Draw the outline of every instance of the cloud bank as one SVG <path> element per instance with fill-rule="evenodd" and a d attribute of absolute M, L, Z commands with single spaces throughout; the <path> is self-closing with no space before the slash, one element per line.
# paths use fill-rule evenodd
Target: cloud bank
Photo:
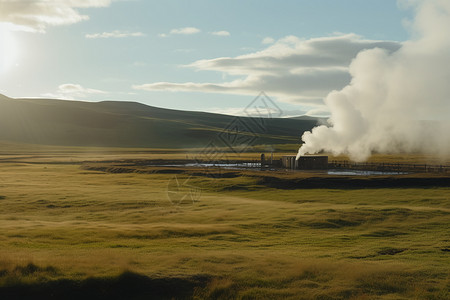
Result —
<path fill-rule="evenodd" d="M 39 32 L 44 33 L 49 26 L 66 25 L 77 23 L 89 19 L 87 15 L 82 14 L 77 10 L 80 8 L 105 7 L 109 6 L 112 0 L 54 0 L 50 1 L 46 0 L 0 0 L 0 22 L 4 22 L 14 24 L 17 29 L 34 32 Z"/>
<path fill-rule="evenodd" d="M 115 30 L 116 31 L 99 33 L 90 34 L 86 34 L 85 37 L 89 39 L 108 38 L 117 38 L 136 37 L 141 37 L 145 36 L 145 34 L 141 32 L 129 32 L 125 31 Z"/>
<path fill-rule="evenodd" d="M 69 100 L 82 99 L 88 95 L 92 95 L 107 94 L 107 92 L 98 89 L 86 88 L 78 84 L 69 83 L 65 84 L 58 85 L 58 90 L 54 93 L 43 94 L 44 97 L 52 98 Z"/>
<path fill-rule="evenodd" d="M 271 37 L 266 37 L 262 40 L 262 44 L 271 44 L 275 42 L 275 39 Z"/>
<path fill-rule="evenodd" d="M 261 51 L 235 57 L 223 57 L 198 61 L 186 66 L 200 71 L 216 71 L 232 76 L 238 76 L 235 80 L 219 83 L 200 83 L 186 82 L 182 83 L 164 82 L 157 82 L 132 86 L 136 89 L 151 91 L 173 91 L 219 93 L 247 95 L 254 95 L 259 91 L 263 91 L 280 101 L 302 104 L 308 106 L 322 106 L 324 97 L 331 91 L 335 89 L 340 89 L 349 83 L 351 78 L 348 67 L 353 58 L 362 50 L 377 48 L 385 49 L 389 53 L 398 50 L 400 46 L 399 42 L 368 40 L 354 34 L 343 35 L 303 40 L 293 36 L 284 37 Z"/>
<path fill-rule="evenodd" d="M 352 160 L 364 161 L 374 152 L 388 153 L 421 151 L 445 156 L 450 155 L 450 37 L 450 2 L 445 0 L 436 0 L 418 1 L 402 1 L 416 9 L 416 16 L 411 26 L 413 38 L 403 44 L 395 53 L 379 47 L 360 52 L 350 66 L 351 82 L 341 90 L 332 92 L 324 99 L 331 112 L 330 126 L 320 126 L 304 134 L 302 138 L 305 144 L 299 149 L 299 155 L 316 153 L 322 150 L 336 154 L 348 154 Z"/>
<path fill-rule="evenodd" d="M 211 32 L 212 35 L 221 36 L 229 36 L 231 35 L 230 32 L 223 30 L 221 31 L 217 31 Z"/>
<path fill-rule="evenodd" d="M 167 34 L 168 33 L 162 33 L 158 35 L 161 37 L 167 37 L 170 35 L 191 35 L 196 34 L 201 32 L 201 30 L 195 27 L 185 27 L 181 28 L 177 28 L 170 30 L 171 31 Z"/>
<path fill-rule="evenodd" d="M 186 35 L 195 34 L 200 32 L 200 29 L 193 27 L 183 27 L 185 28 L 172 29 L 170 32 L 170 34 L 179 34 Z"/>

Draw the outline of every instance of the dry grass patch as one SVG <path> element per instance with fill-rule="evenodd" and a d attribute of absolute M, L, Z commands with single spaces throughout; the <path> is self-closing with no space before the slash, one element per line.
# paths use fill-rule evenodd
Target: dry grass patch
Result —
<path fill-rule="evenodd" d="M 287 190 L 260 185 L 257 173 L 245 173 L 238 176 L 216 179 L 188 174 L 183 177 L 202 189 L 201 198 L 173 206 L 167 195 L 168 183 L 174 174 L 117 173 L 113 174 L 83 170 L 74 164 L 43 164 L 41 156 L 38 163 L 0 163 L 0 284 L 0 292 L 23 290 L 44 292 L 62 286 L 68 291 L 89 291 L 78 288 L 88 286 L 94 290 L 135 281 L 143 285 L 171 287 L 163 290 L 167 293 L 179 284 L 186 287 L 181 297 L 204 299 L 259 299 L 263 298 L 310 299 L 445 299 L 449 291 L 449 256 L 450 189 L 445 187 L 429 188 L 335 189 L 295 189 Z M 139 285 L 135 288 L 145 294 L 149 291 Z M 294 175 L 280 174 L 287 179 Z"/>

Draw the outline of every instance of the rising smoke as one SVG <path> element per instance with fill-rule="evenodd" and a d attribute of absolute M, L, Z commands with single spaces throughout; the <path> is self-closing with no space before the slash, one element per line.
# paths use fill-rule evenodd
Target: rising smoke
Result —
<path fill-rule="evenodd" d="M 340 91 L 333 91 L 326 97 L 325 102 L 331 112 L 328 126 L 323 125 L 316 127 L 310 132 L 305 132 L 302 137 L 304 143 L 299 150 L 297 158 L 301 155 L 317 153 L 321 151 L 331 152 L 336 155 L 345 154 L 355 161 L 364 161 L 374 152 L 382 153 L 419 152 L 438 154 L 442 156 L 450 155 L 450 0 L 410 0 L 401 2 L 412 6 L 417 14 L 410 26 L 412 38 L 404 43 L 401 48 L 393 53 L 377 48 L 360 52 L 350 65 L 351 83 Z"/>

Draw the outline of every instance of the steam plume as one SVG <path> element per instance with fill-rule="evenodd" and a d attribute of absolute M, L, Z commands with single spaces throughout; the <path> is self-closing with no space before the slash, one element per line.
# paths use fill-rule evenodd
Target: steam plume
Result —
<path fill-rule="evenodd" d="M 335 154 L 347 154 L 354 161 L 364 161 L 374 152 L 388 153 L 420 151 L 443 155 L 450 155 L 450 0 L 408 0 L 408 4 L 413 6 L 416 11 L 416 16 L 411 26 L 412 38 L 402 44 L 401 48 L 393 53 L 377 48 L 360 52 L 350 65 L 351 83 L 339 91 L 333 91 L 324 99 L 331 112 L 328 126 L 323 125 L 316 127 L 310 132 L 305 132 L 302 137 L 304 143 L 297 156 L 316 153 L 323 150 Z"/>

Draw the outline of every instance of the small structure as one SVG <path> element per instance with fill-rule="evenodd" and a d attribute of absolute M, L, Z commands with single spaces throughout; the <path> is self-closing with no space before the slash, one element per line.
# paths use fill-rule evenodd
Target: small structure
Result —
<path fill-rule="evenodd" d="M 328 169 L 328 156 L 318 156 L 314 155 L 300 156 L 298 161 L 296 155 L 286 155 L 282 156 L 280 160 L 273 161 L 271 156 L 270 160 L 273 162 L 268 165 L 274 167 L 279 167 L 292 170 L 300 169 L 301 170 L 324 170 Z M 264 166 L 264 162 L 267 165 L 269 162 L 263 153 L 261 156 L 261 166 Z"/>
<path fill-rule="evenodd" d="M 307 170 L 323 170 L 328 169 L 328 156 L 313 156 L 310 155 L 306 156 L 300 156 L 297 162 L 297 167 L 298 169 Z"/>
<path fill-rule="evenodd" d="M 281 160 L 281 164 L 283 168 L 290 169 L 297 169 L 297 163 L 296 156 L 294 155 L 285 155 L 287 156 L 282 156 Z"/>

